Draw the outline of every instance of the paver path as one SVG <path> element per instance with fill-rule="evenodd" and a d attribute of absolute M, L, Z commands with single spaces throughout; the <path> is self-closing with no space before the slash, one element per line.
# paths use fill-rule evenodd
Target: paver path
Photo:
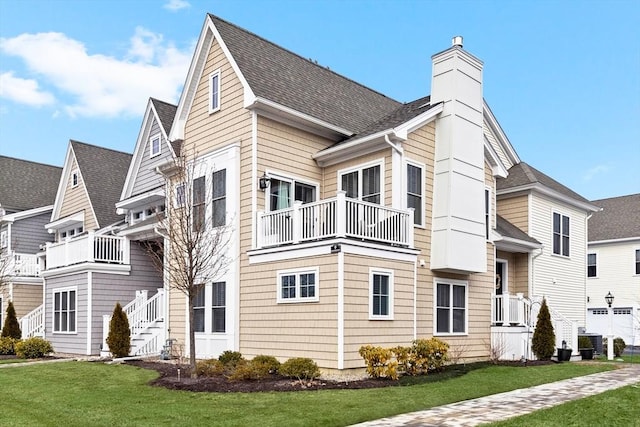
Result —
<path fill-rule="evenodd" d="M 424 426 L 450 426 L 454 427 L 473 426 L 498 421 L 532 412 L 628 385 L 635 384 L 640 384 L 640 364 L 628 364 L 618 369 L 507 392 L 455 403 L 424 410 L 357 424 L 358 427 Z"/>

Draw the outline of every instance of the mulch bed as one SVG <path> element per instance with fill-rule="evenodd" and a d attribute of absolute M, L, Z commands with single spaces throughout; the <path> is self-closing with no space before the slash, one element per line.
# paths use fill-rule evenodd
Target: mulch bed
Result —
<path fill-rule="evenodd" d="M 197 392 L 254 392 L 277 391 L 292 391 L 338 389 L 364 389 L 408 385 L 401 380 L 395 381 L 384 379 L 364 379 L 349 381 L 316 380 L 308 382 L 303 382 L 293 379 L 275 375 L 267 379 L 259 380 L 229 381 L 225 376 L 190 378 L 188 365 L 148 360 L 135 360 L 126 362 L 126 364 L 159 372 L 159 377 L 151 382 L 150 385 L 176 390 L 181 390 Z M 474 369 L 468 365 L 464 367 L 448 367 L 443 375 L 447 378 L 462 375 Z M 553 363 L 546 361 L 531 361 L 526 365 L 530 366 Z M 500 364 L 512 366 L 525 366 L 520 362 L 508 362 Z M 439 373 L 426 376 L 433 380 L 438 380 Z M 411 377 L 411 383 L 415 383 L 415 377 Z"/>

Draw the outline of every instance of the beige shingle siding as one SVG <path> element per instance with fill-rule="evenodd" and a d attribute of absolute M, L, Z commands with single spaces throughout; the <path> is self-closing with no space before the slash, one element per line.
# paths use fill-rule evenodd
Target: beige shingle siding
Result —
<path fill-rule="evenodd" d="M 57 218 L 52 218 L 53 221 L 79 212 L 84 211 L 84 227 L 85 231 L 97 230 L 98 224 L 94 215 L 91 203 L 88 197 L 84 178 L 79 170 L 75 157 L 72 157 L 69 178 L 68 182 L 66 183 L 59 215 Z M 72 181 L 72 176 L 74 171 L 78 172 L 78 185 L 73 188 Z"/>
<path fill-rule="evenodd" d="M 486 121 L 483 121 L 483 133 L 489 142 L 492 147 L 496 152 L 500 160 L 507 170 L 513 165 L 509 160 L 506 154 L 502 149 L 499 144 L 496 136 L 487 125 Z"/>
<path fill-rule="evenodd" d="M 497 203 L 497 213 L 501 216 L 526 233 L 528 233 L 529 227 L 529 199 L 528 195 L 523 195 L 521 196 L 513 197 L 506 199 L 500 199 Z"/>

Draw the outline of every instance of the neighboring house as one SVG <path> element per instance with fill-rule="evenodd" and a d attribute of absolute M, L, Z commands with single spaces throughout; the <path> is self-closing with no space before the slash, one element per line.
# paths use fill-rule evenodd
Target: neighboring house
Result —
<path fill-rule="evenodd" d="M 0 262 L 0 317 L 0 325 L 3 324 L 7 305 L 9 301 L 13 302 L 18 319 L 23 318 L 42 304 L 42 293 L 41 264 L 37 254 L 42 251 L 41 245 L 53 239 L 44 228 L 50 217 L 62 168 L 29 161 L 0 156 L 0 256 L 4 258 Z M 27 337 L 28 331 L 23 331 L 23 336 Z M 41 334 L 41 330 L 30 332 Z"/>
<path fill-rule="evenodd" d="M 589 220 L 587 266 L 586 270 L 587 278 L 587 332 L 608 336 L 610 320 L 614 336 L 623 338 L 627 345 L 640 345 L 640 194 L 595 200 L 591 203 L 603 209 L 593 214 Z M 610 319 L 607 305 L 604 298 L 609 291 L 614 296 L 612 318 Z"/>
<path fill-rule="evenodd" d="M 228 254 L 236 261 L 222 279 L 207 284 L 196 308 L 206 319 L 196 332 L 197 357 L 215 357 L 225 350 L 238 350 L 248 357 L 267 353 L 283 359 L 297 356 L 313 358 L 324 369 L 344 369 L 364 366 L 357 349 L 366 344 L 386 346 L 408 345 L 412 339 L 435 336 L 451 343 L 452 350 L 471 360 L 491 357 L 492 325 L 501 331 L 514 324 L 530 336 L 528 316 L 532 303 L 527 297 L 545 296 L 564 313 L 562 323 L 570 324 L 566 339 L 573 345 L 578 324 L 584 325 L 586 217 L 596 209 L 588 201 L 521 162 L 482 96 L 482 62 L 462 49 L 461 38 L 454 38 L 454 46 L 432 57 L 432 95 L 402 104 L 212 15 L 207 14 L 168 139 L 182 142 L 182 154 L 197 153 L 195 180 L 204 180 L 203 194 L 213 195 L 202 208 L 199 198 L 187 201 L 195 211 L 205 209 L 208 225 L 226 224 L 235 234 Z M 169 306 L 170 337 L 187 345 L 188 332 L 186 297 L 172 289 Z M 521 315 L 514 322 L 500 303 L 506 291 L 520 294 L 513 309 Z M 512 357 L 529 357 L 529 345 L 521 344 Z M 518 218 L 506 206 L 518 195 Z M 216 174 L 224 174 L 223 185 L 216 185 Z M 561 231 L 554 237 L 554 221 L 559 221 Z"/>
<path fill-rule="evenodd" d="M 117 301 L 124 305 L 133 300 L 140 291 L 155 292 L 162 284 L 161 276 L 152 266 L 146 251 L 142 245 L 123 236 L 114 235 L 118 228 L 124 225 L 124 217 L 116 212 L 115 204 L 119 199 L 132 155 L 71 140 L 69 144 L 52 214 L 46 228 L 55 238 L 55 242 L 46 245 L 46 268 L 42 273 L 44 280 L 44 326 L 46 339 L 50 341 L 57 352 L 92 355 L 99 353 L 103 345 L 104 316 L 110 316 Z"/>
<path fill-rule="evenodd" d="M 497 180 L 497 214 L 535 240 L 540 245 L 525 245 L 519 251 L 498 247 L 496 268 L 502 275 L 501 291 L 511 295 L 512 307 L 519 294 L 539 303 L 544 296 L 550 306 L 556 334 L 557 346 L 565 340 L 568 347 L 577 349 L 577 329 L 585 326 L 586 300 L 586 275 L 585 270 L 587 227 L 587 218 L 598 210 L 596 206 L 578 194 L 526 163 L 505 155 L 509 176 Z M 536 316 L 539 305 L 533 307 Z"/>

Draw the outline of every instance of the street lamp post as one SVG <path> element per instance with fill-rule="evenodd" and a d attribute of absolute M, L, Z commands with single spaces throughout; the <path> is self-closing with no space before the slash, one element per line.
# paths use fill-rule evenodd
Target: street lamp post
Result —
<path fill-rule="evenodd" d="M 605 298 L 606 303 L 607 301 L 608 307 L 608 331 L 607 342 L 608 342 L 607 349 L 607 357 L 609 361 L 613 360 L 614 356 L 614 342 L 612 326 L 613 321 L 612 320 L 612 304 L 615 297 L 609 291 Z"/>

